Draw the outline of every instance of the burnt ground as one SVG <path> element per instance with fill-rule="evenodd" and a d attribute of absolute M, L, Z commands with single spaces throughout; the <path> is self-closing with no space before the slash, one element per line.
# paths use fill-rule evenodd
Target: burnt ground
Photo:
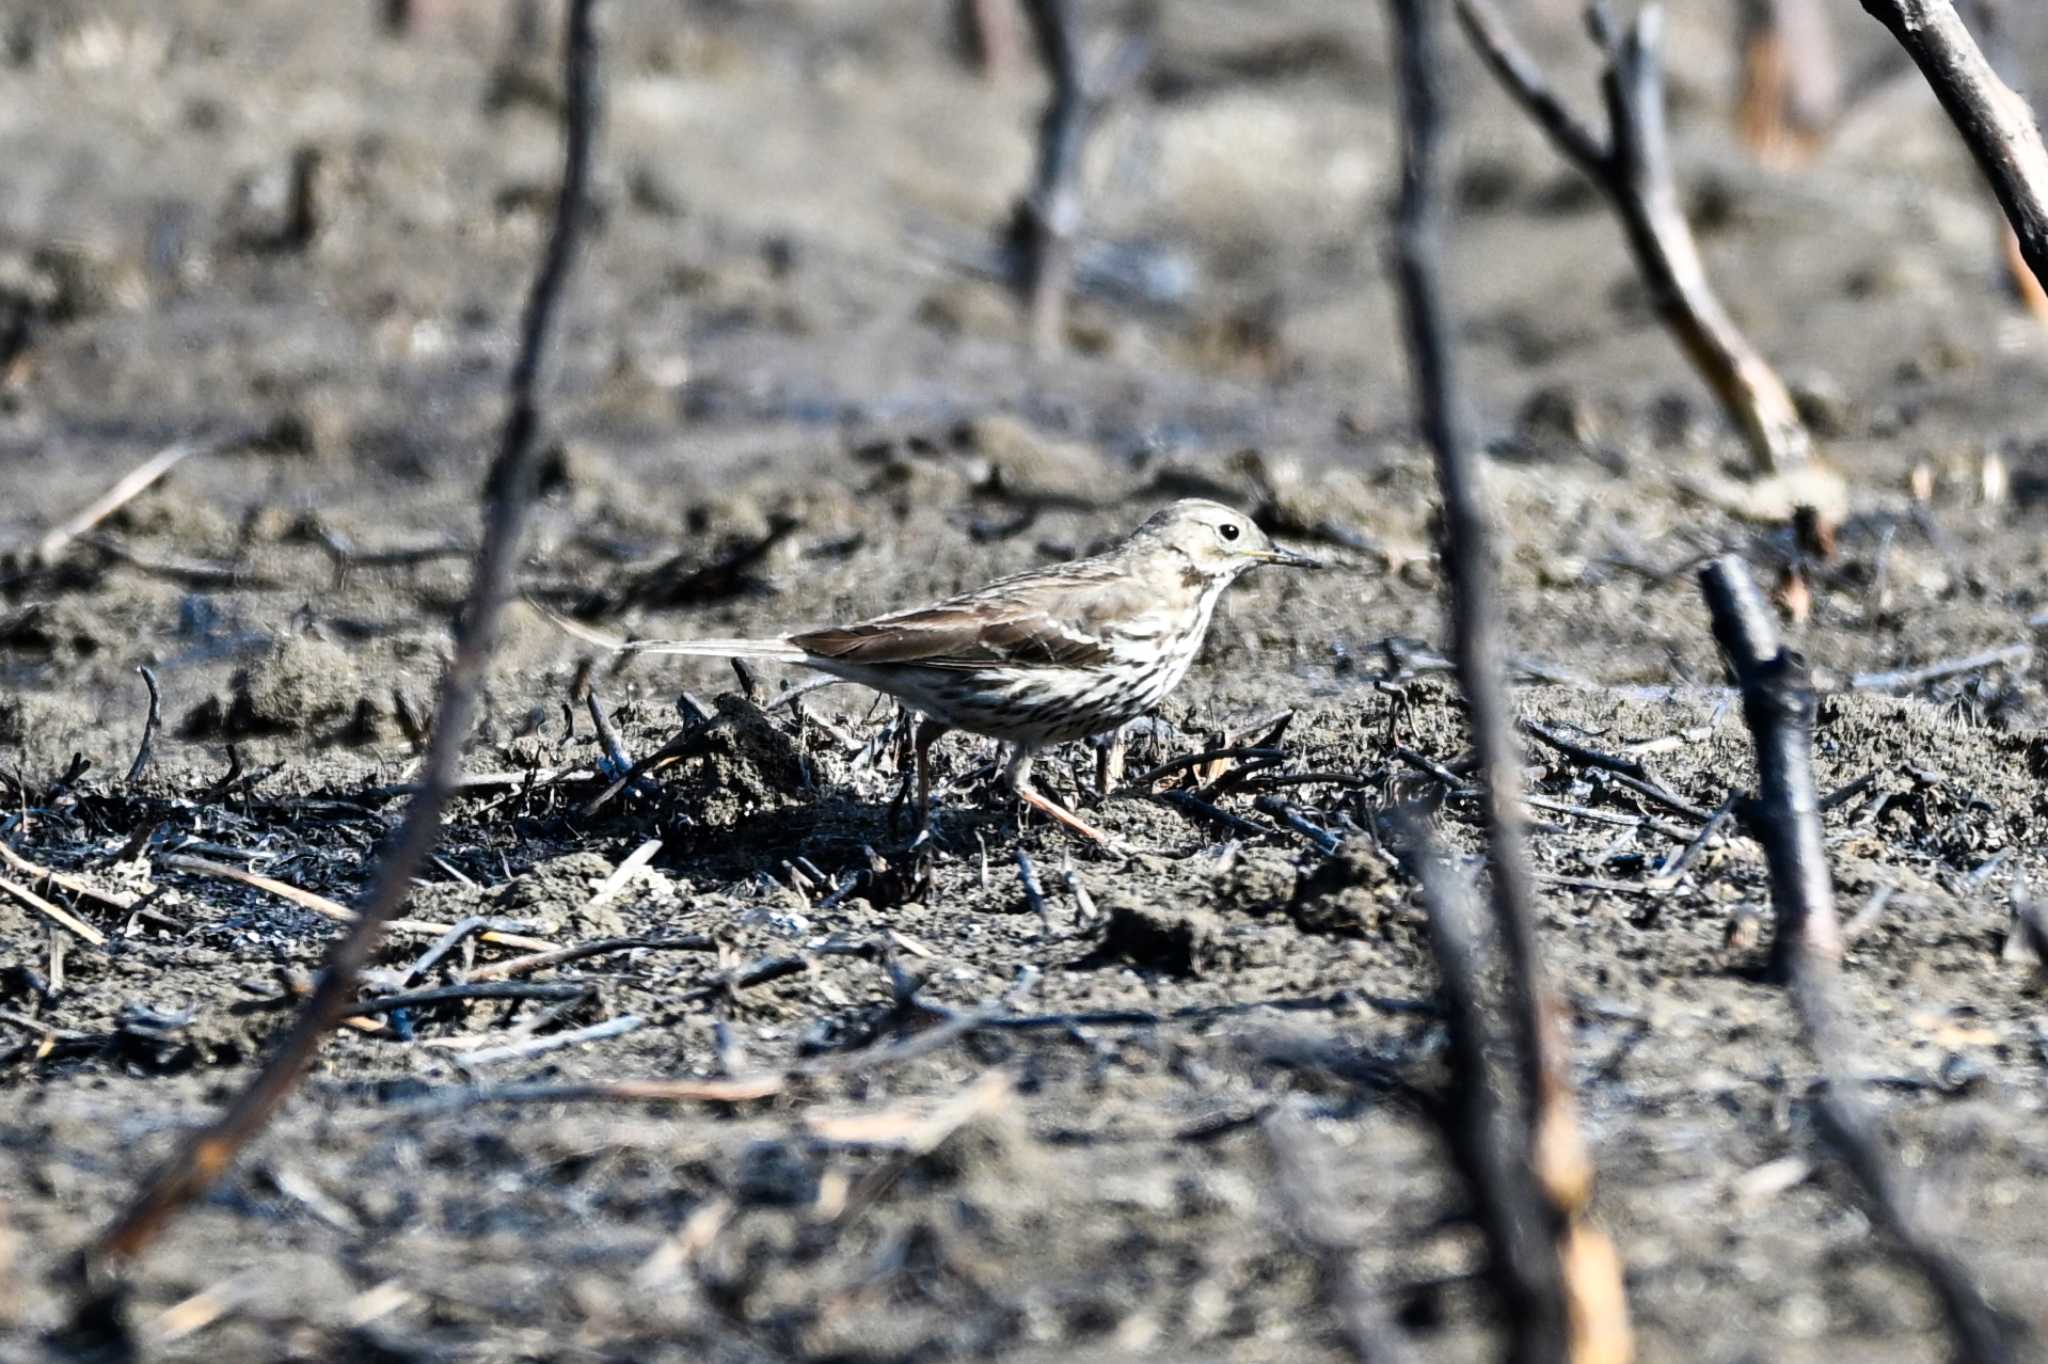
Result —
<path fill-rule="evenodd" d="M 851 688 L 745 701 L 722 665 L 600 660 L 523 610 L 510 624 L 468 770 L 533 775 L 466 794 L 408 912 L 434 924 L 487 914 L 563 947 L 621 936 L 711 940 L 593 957 L 519 977 L 546 998 L 426 1005 L 337 1037 L 273 1129 L 133 1273 L 129 1318 L 155 1358 L 1309 1360 L 1343 1357 L 1312 1266 L 1288 1229 L 1263 1122 L 1277 1112 L 1306 1122 L 1317 1187 L 1377 1296 L 1438 1359 L 1490 1353 L 1478 1244 L 1423 1103 L 1445 1064 L 1417 907 L 1368 834 L 1376 810 L 1422 795 L 1468 849 L 1477 810 L 1398 752 L 1455 764 L 1464 740 L 1443 678 L 1428 456 L 1413 440 L 1382 255 L 1395 152 L 1378 7 L 1173 5 L 1153 73 L 1103 130 L 1091 233 L 1149 263 L 1159 297 L 1085 296 L 1060 357 L 1030 363 L 1010 297 L 975 265 L 1027 172 L 1037 80 L 967 75 L 922 4 L 616 7 L 598 225 L 567 314 L 548 491 L 521 580 L 551 605 L 644 636 L 758 631 L 879 611 L 1090 547 L 1184 490 L 1213 490 L 1335 562 L 1320 576 L 1252 578 L 1229 598 L 1192 679 L 1130 755 L 1129 774 L 1291 714 L 1276 766 L 1196 776 L 1228 823 L 1145 791 L 1101 797 L 1087 748 L 1049 762 L 1052 784 L 1143 855 L 1117 864 L 983 792 L 986 744 L 949 739 L 936 840 L 914 849 L 890 823 L 893 715 Z M 346 903 L 398 816 L 476 532 L 475 496 L 559 151 L 551 59 L 511 57 L 491 6 L 436 4 L 408 42 L 375 40 L 357 11 L 179 2 L 18 7 L 4 22 L 0 290 L 10 353 L 0 385 L 0 839 L 95 893 L 41 886 L 107 939 L 93 947 L 0 894 L 0 1356 L 79 1358 L 49 1277 L 163 1152 L 245 1080 L 335 928 L 315 913 L 170 858 L 222 861 Z M 1656 872 L 1753 769 L 1691 578 L 1700 556 L 1728 547 L 1775 580 L 1790 539 L 1743 504 L 1742 450 L 1652 322 L 1608 218 L 1459 52 L 1460 211 L 1452 271 L 1475 409 L 1491 444 L 1524 714 L 1605 753 L 1638 755 L 1694 814 L 1664 808 L 1541 745 L 1529 751 L 1546 952 L 1566 998 L 1586 1120 L 1647 1360 L 1941 1359 L 1939 1320 L 1812 1131 L 1812 1063 L 1738 925 L 1767 906 L 1755 845 L 1719 838 L 1667 889 Z M 2005 1303 L 2033 1316 L 2048 1208 L 2047 1017 L 2035 969 L 2003 959 L 2011 898 L 2043 883 L 2044 690 L 2025 656 L 1878 696 L 1858 676 L 2031 641 L 2043 591 L 2042 333 L 2000 291 L 1991 211 L 1934 103 L 1911 79 L 1882 82 L 1809 169 L 1759 170 L 1729 136 L 1730 41 L 1708 6 L 1674 19 L 1673 122 L 1690 205 L 1727 301 L 1800 386 L 1848 494 L 1839 547 L 1793 635 L 1828 687 L 1817 747 L 1823 788 L 1858 786 L 1827 818 L 1870 1091 L 1935 1215 Z M 726 720 L 687 760 L 595 812 L 590 684 L 636 757 L 676 732 L 679 693 Z M 38 572 L 25 548 L 167 442 L 217 441 Z M 779 1093 L 737 1102 L 577 1102 L 502 1086 L 787 1073 Z M 1558 5 L 1523 19 L 1563 86 L 1590 109 L 1590 54 Z M 316 149 L 319 231 L 285 242 L 288 168 Z M 146 774 L 125 780 L 143 726 L 142 664 L 161 679 L 165 726 Z M 413 985 L 453 982 L 524 949 L 472 940 Z M 497 1060 L 486 1050 L 623 1018 L 611 1037 Z M 394 934 L 373 989 L 394 990 L 433 932 Z M 1875 25 L 1843 29 L 1852 64 L 1884 55 Z M 1339 841 L 1336 854 L 1286 823 L 1272 796 Z"/>

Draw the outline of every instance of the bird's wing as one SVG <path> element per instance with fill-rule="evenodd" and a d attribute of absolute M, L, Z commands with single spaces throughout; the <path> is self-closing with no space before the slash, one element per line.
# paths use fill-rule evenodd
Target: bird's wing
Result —
<path fill-rule="evenodd" d="M 1100 606 L 1088 583 L 1068 579 L 1045 582 L 1019 578 L 969 596 L 844 627 L 825 629 L 792 636 L 789 642 L 814 655 L 852 664 L 921 666 L 939 668 L 1008 667 L 1090 667 L 1110 663 L 1113 653 L 1099 626 Z"/>

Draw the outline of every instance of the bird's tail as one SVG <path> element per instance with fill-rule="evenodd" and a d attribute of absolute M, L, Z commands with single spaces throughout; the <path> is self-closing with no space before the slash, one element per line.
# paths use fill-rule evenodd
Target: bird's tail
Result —
<path fill-rule="evenodd" d="M 805 651 L 783 638 L 713 638 L 682 640 L 628 640 L 609 635 L 568 619 L 529 599 L 529 603 L 562 631 L 589 644 L 617 653 L 642 653 L 730 658 L 745 658 L 800 663 L 809 660 Z"/>
<path fill-rule="evenodd" d="M 667 640 L 619 641 L 620 649 L 625 652 L 754 659 L 799 663 L 807 661 L 807 655 L 802 649 L 784 639 L 770 638 L 705 638 L 684 640 Z"/>

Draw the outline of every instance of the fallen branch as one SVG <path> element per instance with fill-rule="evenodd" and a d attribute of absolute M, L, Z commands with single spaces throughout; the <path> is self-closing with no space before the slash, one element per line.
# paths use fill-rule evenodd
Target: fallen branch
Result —
<path fill-rule="evenodd" d="M 1908 690 L 1936 681 L 1996 666 L 2026 662 L 2034 650 L 2029 642 L 2020 641 L 1959 657 L 1937 661 L 1920 667 L 1883 672 L 1859 673 L 1852 676 L 1850 685 L 1853 690 L 1891 692 Z"/>
<path fill-rule="evenodd" d="M 0 891 L 4 891 L 28 908 L 71 932 L 94 946 L 105 946 L 105 935 L 88 923 L 23 886 L 0 877 Z"/>
<path fill-rule="evenodd" d="M 1567 1051 L 1537 945 L 1535 894 L 1522 838 L 1520 764 L 1507 688 L 1498 583 L 1481 468 L 1466 426 L 1440 281 L 1445 212 L 1439 147 L 1442 121 L 1437 27 L 1442 7 L 1433 0 L 1392 0 L 1404 139 L 1402 185 L 1395 228 L 1395 262 L 1421 427 L 1434 453 L 1442 499 L 1443 549 L 1457 674 L 1466 698 L 1486 820 L 1492 915 L 1503 950 L 1507 1029 L 1516 1042 L 1520 1113 L 1499 1115 L 1483 1069 L 1485 1045 L 1470 925 L 1435 858 L 1422 857 L 1444 910 L 1431 913 L 1447 1011 L 1465 1011 L 1466 1038 L 1453 1043 L 1465 1061 L 1456 1104 L 1470 1106 L 1458 1145 L 1486 1225 L 1496 1280 L 1509 1311 L 1514 1358 L 1524 1361 L 1626 1361 L 1634 1353 L 1618 1259 L 1606 1237 L 1587 1221 L 1594 1177 L 1576 1117 Z M 1519 1141 L 1501 1129 L 1519 1117 Z"/>
<path fill-rule="evenodd" d="M 2038 282 L 2048 287 L 2048 150 L 2028 103 L 2001 80 L 1948 0 L 1863 0 L 1863 9 L 1885 27 L 1918 66 L 1986 176 L 2017 239 L 2020 254 Z"/>
<path fill-rule="evenodd" d="M 506 979 L 598 956 L 638 950 L 671 951 L 717 951 L 717 941 L 706 935 L 690 935 L 677 938 L 627 937 L 598 940 L 571 947 L 536 953 L 483 966 L 467 973 L 467 980 L 480 981 Z"/>
<path fill-rule="evenodd" d="M 217 447 L 209 444 L 182 442 L 165 447 L 124 476 L 87 507 L 46 534 L 35 546 L 33 560 L 45 568 L 54 563 L 69 545 L 153 485 L 192 454 Z"/>
<path fill-rule="evenodd" d="M 353 999 L 357 979 L 387 922 L 395 917 L 410 891 L 412 877 L 434 845 L 470 730 L 538 479 L 540 417 L 535 394 L 550 332 L 581 233 L 598 105 L 596 36 L 592 22 L 593 0 L 569 0 L 565 17 L 566 115 L 564 169 L 552 232 L 524 314 L 521 342 L 509 386 L 508 415 L 486 487 L 485 529 L 424 765 L 421 786 L 388 853 L 382 858 L 357 924 L 333 948 L 318 986 L 283 1042 L 223 1115 L 180 1146 L 97 1239 L 91 1254 L 102 1261 L 132 1257 L 148 1246 L 172 1216 L 214 1182 L 275 1112 Z"/>
<path fill-rule="evenodd" d="M 1758 474 L 1784 473 L 1809 462 L 1812 440 L 1783 381 L 1730 317 L 1712 289 L 1675 186 L 1667 141 L 1661 52 L 1662 10 L 1654 4 L 1644 6 L 1620 34 L 1609 31 L 1600 7 L 1593 8 L 1595 37 L 1606 53 L 1602 90 L 1610 127 L 1606 139 L 1578 119 L 1551 90 L 1541 70 L 1519 44 L 1489 0 L 1455 0 L 1464 31 L 1503 86 L 1540 127 L 1560 153 L 1602 190 L 1615 210 L 1659 318 L 1746 437 Z"/>
<path fill-rule="evenodd" d="M 226 879 L 269 893 L 325 918 L 351 926 L 360 923 L 360 916 L 334 900 L 265 875 L 202 858 L 175 854 L 159 858 L 158 866 Z M 558 945 L 547 940 L 510 931 L 488 928 L 477 935 L 485 942 L 537 952 L 555 950 Z M 388 920 L 383 926 L 388 931 L 442 935 L 458 931 L 463 925 L 405 918 Z"/>
<path fill-rule="evenodd" d="M 1941 1300 L 1960 1359 L 1977 1364 L 2003 1364 L 2016 1358 L 2007 1323 L 1985 1298 L 1970 1270 L 1928 1224 L 1887 1149 L 1876 1120 L 1853 1076 L 1851 1062 L 1857 1050 L 1854 1025 L 1838 994 L 1841 939 L 1811 764 L 1812 730 L 1817 704 L 1803 656 L 1780 647 L 1769 609 L 1739 559 L 1723 556 L 1702 569 L 1700 578 L 1717 641 L 1735 673 L 1756 750 L 1759 788 L 1749 817 L 1767 858 L 1776 924 L 1772 961 L 1774 973 L 1790 987 L 1793 1002 L 1823 1077 L 1815 1109 L 1820 1127 L 1858 1182 L 1873 1210 Z"/>

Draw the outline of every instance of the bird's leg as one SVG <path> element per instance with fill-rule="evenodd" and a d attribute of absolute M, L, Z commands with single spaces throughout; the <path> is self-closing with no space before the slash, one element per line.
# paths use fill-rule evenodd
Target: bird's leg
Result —
<path fill-rule="evenodd" d="M 949 732 L 949 727 L 929 718 L 919 717 L 913 735 L 914 773 L 906 775 L 890 808 L 890 824 L 893 831 L 902 807 L 914 787 L 916 795 L 916 808 L 911 821 L 912 831 L 923 831 L 929 820 L 931 785 L 929 750 L 935 742 Z"/>
<path fill-rule="evenodd" d="M 928 718 L 921 718 L 914 737 L 915 766 L 917 789 L 917 807 L 913 827 L 920 832 L 928 825 L 931 805 L 931 775 L 929 753 L 932 745 L 949 731 L 949 727 Z"/>
<path fill-rule="evenodd" d="M 1030 781 L 1030 770 L 1036 754 L 1019 746 L 1004 773 L 1004 784 L 1020 802 L 1045 814 L 1074 831 L 1106 847 L 1114 848 L 1116 844 L 1112 837 L 1097 829 L 1038 792 Z"/>

